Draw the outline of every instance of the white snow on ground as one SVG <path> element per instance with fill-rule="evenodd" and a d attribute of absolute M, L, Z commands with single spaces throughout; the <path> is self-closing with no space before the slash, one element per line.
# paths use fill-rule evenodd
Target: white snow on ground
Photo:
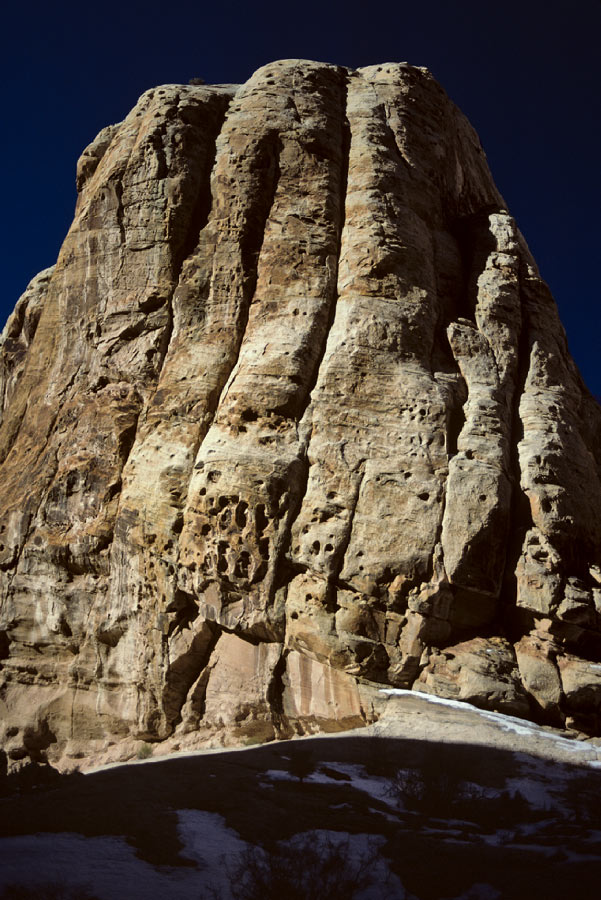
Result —
<path fill-rule="evenodd" d="M 543 730 L 537 724 L 509 715 L 480 709 L 464 701 L 444 698 L 423 691 L 394 688 L 380 689 L 379 693 L 392 696 L 405 696 L 422 699 L 429 702 L 472 712 L 486 720 L 499 725 L 503 730 L 526 736 L 531 736 L 539 739 L 552 741 L 564 750 L 576 755 L 590 753 L 591 747 L 585 743 Z M 581 764 L 590 765 L 601 765 L 601 760 L 587 760 L 583 759 Z"/>
<path fill-rule="evenodd" d="M 273 781 L 298 781 L 297 777 L 288 772 L 284 770 L 275 770 L 269 769 L 264 772 L 262 776 L 267 778 Z"/>
<path fill-rule="evenodd" d="M 137 896 L 146 900 L 162 900 L 174 896 L 181 900 L 198 900 L 200 883 L 198 870 L 190 867 L 156 867 L 137 857 L 134 849 L 122 837 L 90 837 L 69 833 L 31 835 L 5 838 L 0 841 L 0 892 L 11 882 L 40 890 L 39 897 L 45 896 L 43 886 L 54 883 L 75 888 L 85 888 L 102 900 L 130 900 Z"/>
<path fill-rule="evenodd" d="M 54 883 L 75 888 L 87 889 L 102 900 L 131 900 L 138 897 L 148 900 L 165 900 L 170 897 L 179 900 L 197 900 L 206 894 L 207 889 L 215 888 L 220 900 L 229 900 L 229 875 L 235 868 L 240 855 L 248 846 L 225 822 L 219 814 L 195 810 L 178 810 L 178 834 L 184 846 L 181 855 L 197 865 L 155 866 L 138 857 L 134 848 L 123 837 L 88 837 L 71 833 L 48 833 L 0 839 L 0 893 L 9 884 L 13 883 L 39 889 L 40 897 L 44 896 L 43 886 Z"/>
<path fill-rule="evenodd" d="M 398 799 L 391 790 L 392 778 L 367 775 L 364 766 L 359 764 L 337 763 L 328 763 L 328 768 L 349 776 L 350 781 L 341 781 L 330 776 L 321 771 L 317 771 L 305 777 L 304 782 L 334 785 L 347 785 L 361 791 L 382 802 L 395 811 L 399 808 Z M 556 779 L 552 782 L 545 782 L 526 774 L 522 777 L 517 776 L 507 780 L 503 789 L 513 793 L 519 791 L 532 806 L 543 809 L 557 809 L 558 803 L 554 794 L 558 787 Z M 267 770 L 261 777 L 260 783 L 265 787 L 274 787 L 273 782 L 284 781 L 298 782 L 297 777 L 286 771 L 278 770 Z M 497 797 L 503 792 L 499 789 L 484 789 L 478 784 L 467 781 L 466 787 L 485 792 L 490 798 Z M 414 770 L 401 768 L 397 774 L 412 774 Z"/>
<path fill-rule="evenodd" d="M 547 809 L 557 811 L 558 803 L 555 794 L 559 786 L 556 782 L 551 784 L 547 783 L 543 783 L 537 779 L 529 777 L 517 777 L 506 780 L 506 788 L 512 793 L 519 792 L 528 802 L 532 806 L 539 809 Z M 549 790 L 551 786 L 556 790 Z"/>
<path fill-rule="evenodd" d="M 199 810 L 178 810 L 178 835 L 184 845 L 183 856 L 196 861 L 202 871 L 202 883 L 216 889 L 220 900 L 225 900 L 230 897 L 229 884 L 236 871 L 243 853 L 248 849 L 249 845 L 241 839 L 237 832 L 227 826 L 225 819 L 219 814 Z"/>
<path fill-rule="evenodd" d="M 395 805 L 391 801 L 389 794 L 390 790 L 390 779 L 385 777 L 371 776 L 366 775 L 364 767 L 359 764 L 334 763 L 336 764 L 327 764 L 329 768 L 334 769 L 338 772 L 350 776 L 350 782 L 341 782 L 335 779 L 332 779 L 322 773 L 318 773 L 320 778 L 323 782 L 339 784 L 345 783 L 350 785 L 389 805 Z"/>
<path fill-rule="evenodd" d="M 333 778 L 321 771 L 316 771 L 305 777 L 305 783 L 317 783 L 342 786 L 346 785 L 354 787 L 387 804 L 392 806 L 389 795 L 390 785 L 390 779 L 386 778 L 366 775 L 364 767 L 358 764 L 345 764 L 336 762 L 327 764 L 328 768 L 349 776 L 351 781 L 343 781 Z M 262 777 L 273 781 L 298 781 L 297 777 L 288 772 L 280 770 L 267 770 Z"/>

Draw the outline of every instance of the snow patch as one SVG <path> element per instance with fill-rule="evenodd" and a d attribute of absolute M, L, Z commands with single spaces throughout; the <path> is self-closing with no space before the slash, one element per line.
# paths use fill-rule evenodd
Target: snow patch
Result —
<path fill-rule="evenodd" d="M 88 837 L 73 833 L 46 833 L 0 839 L 0 893 L 8 884 L 17 884 L 39 891 L 39 897 L 45 896 L 45 889 L 50 883 L 81 890 L 86 889 L 101 900 L 114 900 L 118 897 L 143 897 L 147 900 L 163 900 L 167 897 L 176 897 L 180 900 L 199 900 L 199 874 L 196 868 L 162 866 L 158 868 L 139 858 L 134 848 L 123 837 Z"/>
<path fill-rule="evenodd" d="M 202 872 L 202 883 L 217 891 L 217 895 L 225 900 L 230 897 L 230 875 L 233 866 L 234 870 L 241 855 L 251 846 L 241 839 L 237 832 L 227 826 L 225 818 L 217 813 L 191 809 L 177 810 L 178 824 L 178 835 L 184 846 L 181 855 L 196 862 Z"/>
<path fill-rule="evenodd" d="M 502 730 L 524 736 L 552 742 L 557 746 L 575 756 L 590 753 L 593 748 L 586 744 L 551 732 L 544 731 L 534 723 L 505 714 L 481 709 L 464 701 L 440 697 L 423 691 L 397 688 L 381 688 L 379 693 L 392 696 L 400 696 L 417 697 L 431 703 L 442 705 L 475 713 L 485 720 L 500 726 Z M 583 759 L 581 764 L 596 766 L 601 765 L 601 760 L 589 760 Z"/>

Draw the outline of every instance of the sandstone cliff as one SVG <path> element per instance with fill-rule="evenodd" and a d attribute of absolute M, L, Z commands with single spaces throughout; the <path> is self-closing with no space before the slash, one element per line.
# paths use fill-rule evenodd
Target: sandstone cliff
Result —
<path fill-rule="evenodd" d="M 104 129 L 79 159 L 77 213 L 55 266 L 33 280 L 5 328 L 0 349 L 0 705 L 4 745 L 13 761 L 30 755 L 70 766 L 76 759 L 127 756 L 141 739 L 182 747 L 353 726 L 373 719 L 377 685 L 407 687 L 597 734 L 601 726 L 601 574 L 601 410 L 587 391 L 570 356 L 555 304 L 491 178 L 479 139 L 427 70 L 393 63 L 354 70 L 294 59 L 265 66 L 243 86 L 165 86 L 146 92 L 124 122 Z"/>

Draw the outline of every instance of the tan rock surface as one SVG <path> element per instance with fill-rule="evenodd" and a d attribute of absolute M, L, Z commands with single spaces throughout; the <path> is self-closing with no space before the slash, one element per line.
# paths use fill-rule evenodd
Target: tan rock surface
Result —
<path fill-rule="evenodd" d="M 469 702 L 481 708 L 495 710 L 512 715 L 527 716 L 529 709 L 526 693 L 520 679 L 514 651 L 508 641 L 500 638 L 487 639 L 476 638 L 439 651 L 434 649 L 427 664 L 414 685 L 415 690 L 431 693 L 439 697 Z"/>
<path fill-rule="evenodd" d="M 351 70 L 289 59 L 262 67 L 244 86 L 164 86 L 147 92 L 122 123 L 105 128 L 83 153 L 77 169 L 78 208 L 55 267 L 34 278 L 4 330 L 0 345 L 0 693 L 4 739 L 13 760 L 35 754 L 64 762 L 86 755 L 125 756 L 141 741 L 190 744 L 255 739 L 371 721 L 373 684 L 416 687 L 529 716 L 549 714 L 596 732 L 600 702 L 590 671 L 601 651 L 601 410 L 588 393 L 569 355 L 555 305 L 491 178 L 478 137 L 427 70 L 396 63 Z"/>

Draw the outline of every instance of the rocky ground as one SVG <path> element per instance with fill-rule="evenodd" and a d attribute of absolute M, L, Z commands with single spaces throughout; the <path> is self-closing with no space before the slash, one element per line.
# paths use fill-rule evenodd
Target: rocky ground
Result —
<path fill-rule="evenodd" d="M 513 718 L 403 693 L 383 696 L 380 721 L 366 729 L 229 750 L 163 757 L 66 776 L 33 787 L 13 777 L 0 807 L 0 896 L 6 898 L 47 897 L 113 900 L 130 897 L 234 900 L 275 896 L 307 898 L 403 898 L 407 900 L 533 898 L 597 897 L 601 866 L 601 820 L 596 799 L 601 787 L 601 747 L 594 742 L 574 740 Z"/>

